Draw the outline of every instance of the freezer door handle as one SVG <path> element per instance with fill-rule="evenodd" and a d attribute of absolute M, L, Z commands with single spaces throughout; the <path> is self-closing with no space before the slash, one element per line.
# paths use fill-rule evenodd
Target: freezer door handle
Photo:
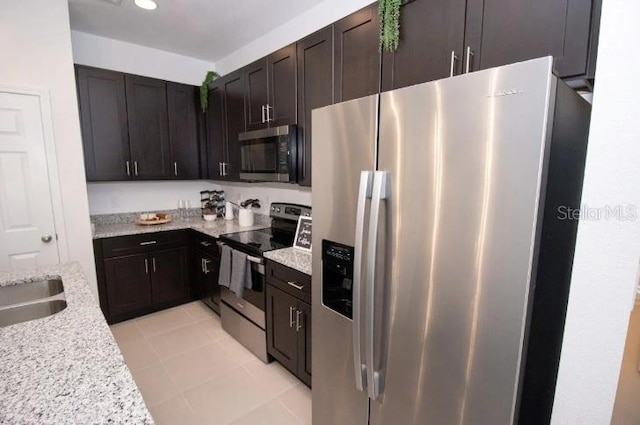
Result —
<path fill-rule="evenodd" d="M 367 384 L 368 394 L 370 399 L 374 400 L 378 399 L 382 392 L 383 388 L 383 383 L 379 372 L 375 370 L 374 341 L 375 308 L 376 286 L 377 243 L 379 226 L 380 211 L 382 201 L 388 199 L 390 188 L 388 172 L 382 171 L 376 171 L 374 174 L 369 229 L 369 239 L 367 245 L 368 254 L 367 255 L 365 305 L 365 341 Z"/>
<path fill-rule="evenodd" d="M 365 216 L 367 199 L 371 199 L 372 194 L 373 176 L 373 171 L 362 171 L 360 177 L 355 233 L 354 261 L 353 284 L 352 288 L 353 298 L 352 304 L 353 318 L 353 330 L 352 334 L 353 340 L 354 365 L 356 388 L 360 391 L 364 391 L 366 375 L 366 368 L 362 361 L 361 344 L 361 300 L 362 266 L 363 260 Z"/>

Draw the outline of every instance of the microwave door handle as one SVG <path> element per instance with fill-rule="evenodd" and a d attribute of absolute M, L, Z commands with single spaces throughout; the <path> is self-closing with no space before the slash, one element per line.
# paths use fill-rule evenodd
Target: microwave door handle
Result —
<path fill-rule="evenodd" d="M 360 177 L 359 192 L 357 206 L 355 235 L 354 258 L 353 285 L 352 289 L 353 297 L 352 303 L 353 315 L 352 333 L 353 343 L 353 356 L 356 388 L 360 391 L 364 391 L 366 378 L 366 367 L 362 360 L 361 345 L 361 330 L 362 324 L 361 297 L 362 269 L 363 261 L 365 217 L 366 211 L 366 201 L 372 197 L 373 171 L 362 171 Z"/>
<path fill-rule="evenodd" d="M 290 134 L 287 135 L 287 167 L 288 177 L 287 181 L 292 182 L 297 182 L 297 149 L 295 133 L 299 130 L 295 127 L 290 129 Z M 276 163 L 276 167 L 280 166 Z M 279 174 L 279 170 L 275 171 Z"/>

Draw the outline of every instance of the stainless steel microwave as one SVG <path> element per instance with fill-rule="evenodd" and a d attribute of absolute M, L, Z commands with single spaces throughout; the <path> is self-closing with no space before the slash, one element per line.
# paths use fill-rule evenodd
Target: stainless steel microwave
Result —
<path fill-rule="evenodd" d="M 297 126 L 289 125 L 251 131 L 239 134 L 240 154 L 240 180 L 252 181 L 295 182 L 297 177 L 297 159 L 296 154 L 297 144 Z"/>

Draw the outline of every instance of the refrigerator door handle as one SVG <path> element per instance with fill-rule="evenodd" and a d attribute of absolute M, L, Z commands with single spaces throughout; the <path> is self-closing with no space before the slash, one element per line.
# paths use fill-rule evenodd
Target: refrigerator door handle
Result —
<path fill-rule="evenodd" d="M 385 171 L 375 171 L 374 176 L 369 227 L 369 236 L 368 245 L 366 281 L 365 340 L 367 384 L 368 394 L 370 399 L 374 400 L 378 399 L 382 392 L 383 383 L 379 372 L 375 370 L 374 343 L 374 332 L 376 284 L 377 244 L 381 202 L 389 197 L 389 173 Z"/>
<path fill-rule="evenodd" d="M 353 312 L 353 330 L 352 334 L 353 340 L 354 365 L 356 388 L 360 391 L 364 391 L 366 375 L 366 367 L 362 360 L 361 347 L 361 322 L 362 316 L 361 307 L 361 294 L 363 251 L 364 247 L 363 243 L 364 235 L 366 204 L 366 200 L 372 198 L 373 171 L 362 171 L 360 177 L 359 191 L 357 209 L 355 233 L 354 261 L 353 284 L 352 292 L 353 296 L 352 306 Z"/>

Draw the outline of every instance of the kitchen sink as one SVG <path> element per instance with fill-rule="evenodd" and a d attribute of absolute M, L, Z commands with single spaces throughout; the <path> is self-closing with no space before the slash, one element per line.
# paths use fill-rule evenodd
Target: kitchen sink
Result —
<path fill-rule="evenodd" d="M 63 310 L 67 307 L 67 301 L 58 299 L 44 302 L 40 302 L 8 308 L 0 310 L 0 327 L 4 327 L 19 323 L 42 318 L 50 316 Z"/>
<path fill-rule="evenodd" d="M 0 309 L 7 306 L 11 306 L 30 302 L 50 297 L 62 293 L 64 289 L 61 279 L 49 279 L 16 285 L 0 287 Z"/>

